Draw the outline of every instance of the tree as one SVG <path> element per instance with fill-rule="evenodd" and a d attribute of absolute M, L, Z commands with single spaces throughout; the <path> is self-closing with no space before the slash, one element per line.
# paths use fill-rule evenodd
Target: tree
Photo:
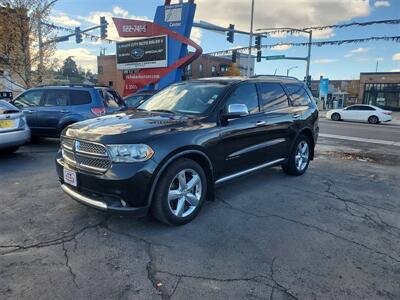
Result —
<path fill-rule="evenodd" d="M 50 14 L 52 8 L 57 0 L 0 0 L 0 63 L 12 73 L 17 75 L 19 80 L 28 88 L 43 80 L 41 79 L 51 67 L 52 63 L 51 58 L 54 52 L 55 47 L 55 43 L 49 42 L 54 38 L 53 29 L 43 26 L 41 22 L 46 22 Z M 41 36 L 42 47 L 39 47 L 39 40 Z"/>
<path fill-rule="evenodd" d="M 80 77 L 80 73 L 77 66 L 76 62 L 73 60 L 71 56 L 68 56 L 64 61 L 63 65 L 61 69 L 61 74 L 66 77 Z"/>

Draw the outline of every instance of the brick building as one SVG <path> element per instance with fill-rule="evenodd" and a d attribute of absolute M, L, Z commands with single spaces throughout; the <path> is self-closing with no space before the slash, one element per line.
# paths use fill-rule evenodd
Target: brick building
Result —
<path fill-rule="evenodd" d="M 396 110 L 400 110 L 400 72 L 376 72 L 374 73 L 360 73 L 359 99 L 360 99 L 359 103 L 370 104 L 379 106 L 387 109 Z"/>

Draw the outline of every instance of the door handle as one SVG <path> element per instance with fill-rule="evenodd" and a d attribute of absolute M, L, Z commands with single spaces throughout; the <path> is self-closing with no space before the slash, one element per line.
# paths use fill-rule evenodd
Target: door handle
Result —
<path fill-rule="evenodd" d="M 34 113 L 37 111 L 33 110 L 23 110 L 23 112 L 30 113 Z"/>
<path fill-rule="evenodd" d="M 293 118 L 296 119 L 300 118 L 301 116 L 301 114 L 293 114 Z"/>
<path fill-rule="evenodd" d="M 257 121 L 256 124 L 256 126 L 262 126 L 266 125 L 266 122 L 264 121 Z"/>

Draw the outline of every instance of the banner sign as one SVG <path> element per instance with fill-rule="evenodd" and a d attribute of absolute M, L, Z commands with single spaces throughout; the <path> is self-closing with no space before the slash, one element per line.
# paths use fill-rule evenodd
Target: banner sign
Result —
<path fill-rule="evenodd" d="M 117 69 L 122 70 L 156 68 L 167 67 L 167 36 L 160 36 L 130 41 L 118 42 L 116 45 Z"/>

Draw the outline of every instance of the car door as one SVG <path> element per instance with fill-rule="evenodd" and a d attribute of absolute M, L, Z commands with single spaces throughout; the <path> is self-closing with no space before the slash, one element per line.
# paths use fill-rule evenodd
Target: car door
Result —
<path fill-rule="evenodd" d="M 343 120 L 356 121 L 360 120 L 361 119 L 360 114 L 360 106 L 356 105 L 354 105 L 346 108 L 341 115 L 343 115 L 342 118 Z"/>
<path fill-rule="evenodd" d="M 29 90 L 18 96 L 13 100 L 12 99 L 12 104 L 21 109 L 25 116 L 26 117 L 28 125 L 32 130 L 34 134 L 38 126 L 37 119 L 37 112 L 40 104 L 43 97 L 44 93 L 43 89 L 32 89 L 34 90 Z"/>
<path fill-rule="evenodd" d="M 248 115 L 234 119 L 230 119 L 220 126 L 220 142 L 217 151 L 220 159 L 219 166 L 216 167 L 217 172 L 216 177 L 219 178 L 239 172 L 261 164 L 268 160 L 263 149 L 264 144 L 267 140 L 267 133 L 264 113 L 260 111 L 257 87 L 254 83 L 246 83 L 238 85 L 221 107 L 225 109 L 231 104 L 245 104 L 249 111 Z"/>
<path fill-rule="evenodd" d="M 58 125 L 60 121 L 64 116 L 70 112 L 68 104 L 69 104 L 69 89 L 51 89 L 47 89 L 44 95 L 41 105 L 38 109 L 37 118 L 38 129 L 41 133 L 54 134 L 58 134 Z"/>

